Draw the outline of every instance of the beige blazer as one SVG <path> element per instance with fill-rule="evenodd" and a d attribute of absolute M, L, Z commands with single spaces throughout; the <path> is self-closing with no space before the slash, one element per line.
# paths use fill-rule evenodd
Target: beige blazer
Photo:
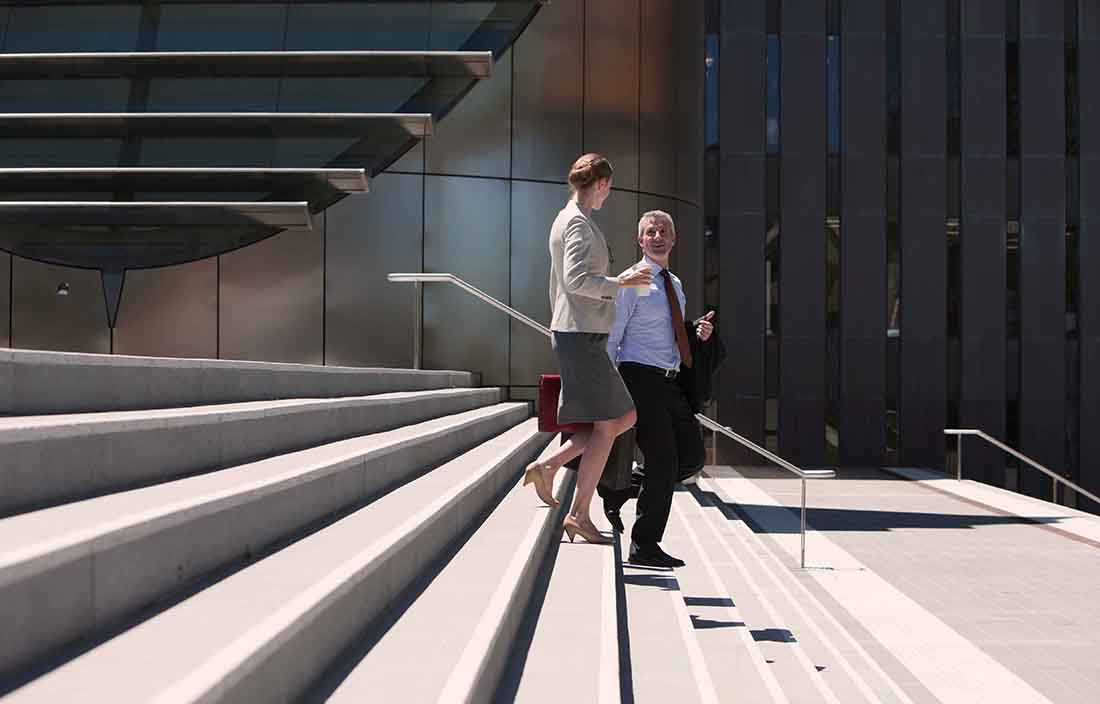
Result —
<path fill-rule="evenodd" d="M 552 312 L 551 330 L 562 332 L 582 332 L 608 334 L 615 318 L 615 299 L 619 289 L 617 279 L 610 275 L 612 259 L 607 242 L 596 223 L 581 210 L 575 201 L 571 201 L 560 211 L 551 228 L 549 242 L 551 261 L 549 293 Z"/>

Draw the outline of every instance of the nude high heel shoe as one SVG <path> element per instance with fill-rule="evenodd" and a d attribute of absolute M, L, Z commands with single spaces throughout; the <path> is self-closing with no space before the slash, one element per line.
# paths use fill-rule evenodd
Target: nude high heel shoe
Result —
<path fill-rule="evenodd" d="M 533 483 L 538 498 L 551 507 L 556 509 L 560 503 L 553 497 L 551 489 L 548 487 L 543 473 L 546 466 L 536 461 L 529 464 L 526 469 L 524 474 L 523 487 Z"/>
<path fill-rule="evenodd" d="M 571 516 L 566 516 L 563 522 L 563 528 L 571 543 L 574 541 L 575 536 L 579 534 L 587 543 L 602 545 L 609 545 L 613 544 L 613 540 L 605 536 L 592 526 L 583 524 Z"/>

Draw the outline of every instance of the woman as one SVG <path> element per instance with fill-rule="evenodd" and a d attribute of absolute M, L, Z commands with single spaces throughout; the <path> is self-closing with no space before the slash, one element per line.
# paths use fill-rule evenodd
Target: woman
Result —
<path fill-rule="evenodd" d="M 613 170 L 608 160 L 597 154 L 585 154 L 574 163 L 568 177 L 572 197 L 552 224 L 549 241 L 551 259 L 550 286 L 552 344 L 558 361 L 562 384 L 558 413 L 559 424 L 592 423 L 592 428 L 575 434 L 548 459 L 528 465 L 524 483 L 534 483 L 537 494 L 546 503 L 556 506 L 551 490 L 557 469 L 582 453 L 573 506 L 562 524 L 571 542 L 578 533 L 588 542 L 606 544 L 612 542 L 593 526 L 588 508 L 615 438 L 633 426 L 636 418 L 632 399 L 606 352 L 608 334 L 614 321 L 618 287 L 648 285 L 652 277 L 649 268 L 625 271 L 617 277 L 610 276 L 611 255 L 607 242 L 590 214 L 601 208 L 611 192 Z"/>

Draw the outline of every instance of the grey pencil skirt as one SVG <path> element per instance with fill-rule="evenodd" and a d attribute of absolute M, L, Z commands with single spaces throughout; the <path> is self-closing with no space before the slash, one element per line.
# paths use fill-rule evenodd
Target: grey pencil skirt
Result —
<path fill-rule="evenodd" d="M 558 408 L 558 420 L 560 424 L 609 420 L 618 418 L 634 408 L 634 403 L 618 371 L 611 362 L 606 351 L 608 335 L 592 333 L 553 331 L 552 344 L 559 366 L 562 384 Z"/>

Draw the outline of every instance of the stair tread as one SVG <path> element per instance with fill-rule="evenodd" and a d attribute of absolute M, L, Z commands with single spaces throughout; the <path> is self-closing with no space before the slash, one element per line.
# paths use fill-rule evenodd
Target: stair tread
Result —
<path fill-rule="evenodd" d="M 678 492 L 674 495 L 672 516 L 665 537 L 664 545 L 667 550 L 686 561 L 686 567 L 676 569 L 675 574 L 685 598 L 685 603 L 693 634 L 699 644 L 715 688 L 719 694 L 736 692 L 741 700 L 751 702 L 782 702 L 782 695 L 775 696 L 780 687 L 751 635 L 753 624 L 747 623 L 738 606 L 741 600 L 741 583 L 723 579 L 716 566 L 729 561 L 717 544 L 717 539 L 692 508 L 693 498 L 686 492 Z"/>
<path fill-rule="evenodd" d="M 712 543 L 715 568 L 727 585 L 737 585 L 737 606 L 771 672 L 775 675 L 782 689 L 782 696 L 792 704 L 835 701 L 833 691 L 815 669 L 815 665 L 830 665 L 834 663 L 811 663 L 800 640 L 806 635 L 798 631 L 787 609 L 783 608 L 785 596 L 759 568 L 731 532 L 746 527 L 728 519 L 714 508 L 698 506 L 694 498 L 680 501 L 689 519 L 699 522 L 699 531 L 708 530 L 715 539 Z"/>
<path fill-rule="evenodd" d="M 569 690 L 585 694 L 586 701 L 605 701 L 602 697 L 613 691 L 615 701 L 619 701 L 618 649 L 614 571 L 616 558 L 613 547 L 586 544 L 582 539 L 570 544 L 563 536 L 560 541 L 551 576 L 517 688 L 515 701 L 525 704 L 549 704 L 560 701 L 564 677 L 568 676 Z M 611 529 L 601 511 L 593 510 L 591 515 L 596 526 L 606 533 Z M 600 505 L 596 497 L 593 508 Z"/>
<path fill-rule="evenodd" d="M 22 364 L 91 365 L 110 367 L 142 368 L 155 367 L 201 368 L 232 372 L 245 371 L 295 371 L 323 375 L 351 374 L 356 375 L 377 375 L 450 376 L 472 378 L 475 373 L 455 370 L 429 370 L 388 367 L 363 367 L 249 360 L 240 360 L 191 357 L 167 357 L 136 355 L 69 352 L 0 347 L 0 360 Z"/>
<path fill-rule="evenodd" d="M 358 396 L 278 399 L 142 410 L 70 413 L 0 417 L 0 443 L 24 439 L 26 434 L 33 433 L 29 439 L 39 440 L 54 436 L 79 435 L 116 430 L 120 427 L 136 430 L 144 426 L 159 427 L 173 423 L 217 423 L 236 418 L 263 417 L 273 412 L 307 410 L 321 408 L 335 409 L 376 405 L 380 406 L 396 401 L 415 399 L 428 399 L 477 394 L 485 388 L 457 387 L 453 388 L 394 392 Z"/>
<path fill-rule="evenodd" d="M 692 642 L 691 624 L 683 602 L 684 596 L 698 596 L 683 593 L 678 577 L 678 571 L 637 567 L 625 564 L 623 569 L 629 634 L 634 701 L 638 703 L 676 701 L 714 704 L 718 701 L 711 676 L 698 650 L 698 644 Z M 636 502 L 630 502 L 623 509 L 626 537 L 630 535 Z M 629 538 L 623 545 L 623 559 L 628 559 Z"/>
<path fill-rule="evenodd" d="M 425 524 L 453 492 L 461 491 L 500 456 L 511 452 L 537 435 L 535 420 L 531 419 L 382 497 L 367 506 L 223 580 L 125 632 L 9 695 L 9 701 L 58 701 L 110 690 L 112 702 L 146 701 L 163 694 L 167 701 L 182 701 L 218 682 L 227 670 L 249 662 L 268 645 L 308 621 L 312 609 L 334 595 L 380 559 L 399 552 L 410 537 L 410 532 Z M 172 643 L 169 658 L 163 644 Z"/>
<path fill-rule="evenodd" d="M 154 530 L 165 522 L 184 520 L 195 511 L 221 510 L 279 484 L 298 481 L 345 460 L 392 449 L 430 434 L 446 432 L 489 417 L 510 412 L 522 404 L 506 403 L 476 409 L 415 424 L 281 455 L 209 473 L 49 508 L 0 520 L 0 585 L 21 571 L 45 569 L 73 554 L 124 541 Z"/>
<path fill-rule="evenodd" d="M 539 501 L 531 487 L 517 482 L 493 512 L 378 642 L 333 691 L 327 702 L 360 702 L 370 698 L 397 699 L 408 702 L 435 702 L 471 643 L 471 638 L 483 620 L 513 560 L 517 558 L 525 560 L 538 559 L 539 554 L 533 554 L 529 534 L 540 529 L 556 513 Z"/>

